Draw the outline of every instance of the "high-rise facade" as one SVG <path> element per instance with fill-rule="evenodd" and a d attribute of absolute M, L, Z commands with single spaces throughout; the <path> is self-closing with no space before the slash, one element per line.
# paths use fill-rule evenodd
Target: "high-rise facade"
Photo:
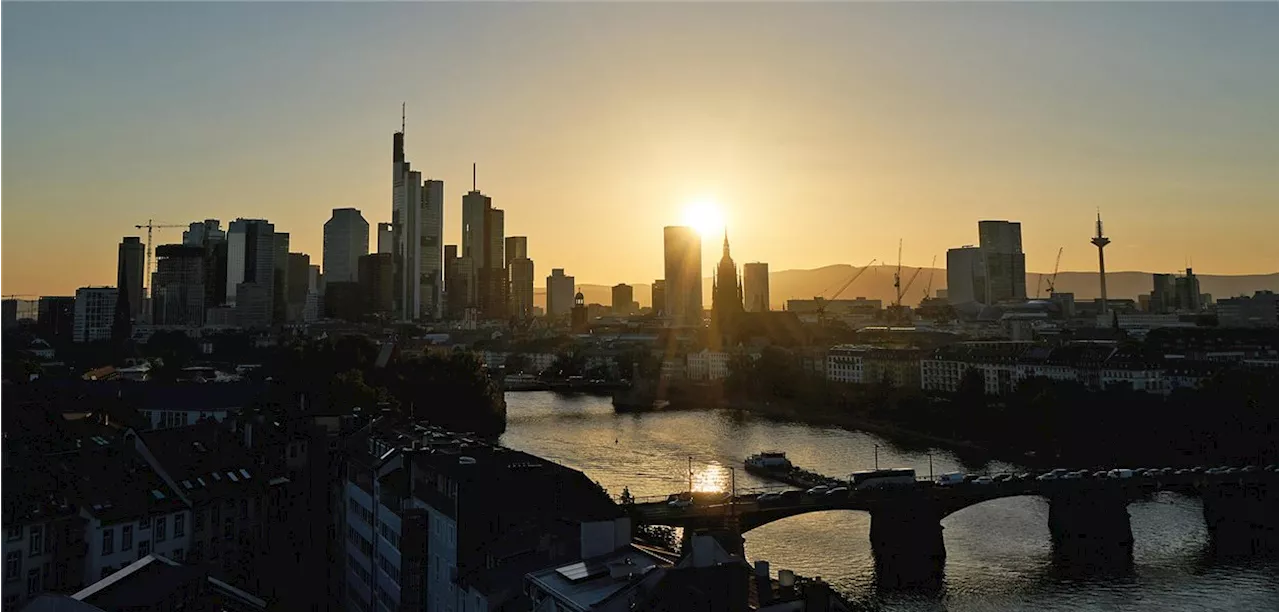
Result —
<path fill-rule="evenodd" d="M 188 230 L 183 231 L 182 240 L 182 244 L 188 246 L 203 246 L 207 244 L 226 240 L 226 233 L 220 227 L 220 221 L 216 219 L 206 219 L 208 220 L 194 222 L 190 223 Z"/>
<path fill-rule="evenodd" d="M 968 303 L 985 303 L 987 294 L 983 253 L 980 248 L 972 246 L 948 249 L 946 270 L 947 278 L 947 294 L 949 303 L 957 305 Z"/>
<path fill-rule="evenodd" d="M 770 310 L 769 275 L 768 263 L 754 262 L 744 264 L 743 271 L 743 283 L 744 307 L 747 312 L 765 312 Z"/>
<path fill-rule="evenodd" d="M 468 306 L 477 309 L 482 317 L 490 319 L 504 319 L 507 314 L 507 274 L 505 270 L 504 245 L 504 211 L 492 207 L 492 199 L 475 188 L 463 196 L 462 234 L 461 257 L 473 270 L 471 277 L 475 280 L 468 288 Z"/>
<path fill-rule="evenodd" d="M 713 280 L 712 305 L 712 321 L 720 336 L 727 336 L 733 333 L 734 328 L 743 310 L 743 290 L 741 281 L 738 275 L 736 265 L 731 257 L 729 239 L 726 231 L 724 239 L 722 257 L 718 264 Z"/>
<path fill-rule="evenodd" d="M 611 291 L 611 296 L 612 300 L 611 307 L 612 311 L 617 314 L 631 314 L 634 300 L 634 294 L 633 287 L 629 285 L 620 283 L 614 286 Z"/>
<path fill-rule="evenodd" d="M 695 228 L 681 226 L 669 226 L 664 228 L 665 305 L 667 315 L 676 325 L 701 326 L 702 318 L 701 240 Z"/>
<path fill-rule="evenodd" d="M 534 263 L 528 256 L 527 249 L 527 236 L 506 237 L 504 254 L 508 279 L 507 293 L 509 315 L 523 321 L 533 316 L 533 294 L 535 278 Z"/>
<path fill-rule="evenodd" d="M 158 325 L 202 326 L 204 322 L 205 308 L 205 248 L 200 245 L 160 245 L 156 249 L 156 269 L 152 279 L 151 320 Z"/>
<path fill-rule="evenodd" d="M 367 314 L 387 316 L 391 315 L 393 302 L 392 263 L 392 254 L 376 253 L 361 257 L 358 264 L 359 268 L 359 281 L 360 293 L 366 302 L 362 310 Z"/>
<path fill-rule="evenodd" d="M 666 315 L 666 302 L 665 279 L 655 279 L 651 286 L 651 308 L 654 314 L 661 316 Z"/>
<path fill-rule="evenodd" d="M 573 306 L 575 282 L 574 277 L 565 275 L 563 269 L 552 269 L 551 275 L 546 278 L 546 289 L 547 317 L 560 317 L 569 314 Z"/>
<path fill-rule="evenodd" d="M 986 297 L 980 301 L 986 304 L 993 304 L 1008 300 L 1025 300 L 1027 296 L 1026 289 L 1026 279 L 1025 256 L 1022 251 L 1021 229 L 1020 223 L 1000 220 L 985 220 L 979 222 L 979 248 L 982 252 L 985 269 L 986 287 Z"/>
<path fill-rule="evenodd" d="M 266 220 L 238 218 L 229 225 L 227 240 L 227 259 L 226 304 L 236 309 L 237 324 L 249 327 L 263 327 L 269 325 L 272 317 L 276 267 L 275 256 L 277 249 L 274 226 Z"/>
<path fill-rule="evenodd" d="M 393 287 L 396 316 L 402 320 L 437 319 L 443 315 L 444 267 L 442 253 L 444 188 L 442 180 L 423 181 L 421 172 L 413 171 L 404 154 L 405 135 L 403 129 L 393 135 L 393 186 L 391 236 L 393 247 Z"/>
<path fill-rule="evenodd" d="M 271 300 L 271 323 L 276 324 L 285 324 L 288 320 L 289 251 L 290 237 L 288 233 L 278 232 L 274 236 L 273 268 L 274 266 Z"/>
<path fill-rule="evenodd" d="M 311 285 L 310 258 L 308 254 L 292 252 L 288 254 L 288 275 L 286 292 L 287 298 L 287 315 L 288 321 L 294 323 L 303 321 L 307 298 Z"/>
<path fill-rule="evenodd" d="M 117 307 L 118 290 L 114 287 L 85 287 L 76 290 L 72 341 L 77 342 L 91 342 L 110 339 Z"/>
<path fill-rule="evenodd" d="M 376 234 L 377 238 L 376 243 L 377 253 L 394 254 L 394 234 L 391 223 L 378 223 Z"/>
<path fill-rule="evenodd" d="M 143 279 L 146 248 L 139 237 L 124 237 L 118 248 L 118 260 L 117 287 L 120 291 L 121 306 L 127 309 L 126 313 L 130 319 L 136 321 L 140 320 L 144 307 Z"/>
<path fill-rule="evenodd" d="M 357 264 L 360 257 L 368 254 L 369 240 L 369 225 L 357 208 L 337 208 L 332 210 L 331 218 L 324 224 L 323 235 L 323 270 L 327 277 L 335 282 L 356 282 L 358 274 Z"/>

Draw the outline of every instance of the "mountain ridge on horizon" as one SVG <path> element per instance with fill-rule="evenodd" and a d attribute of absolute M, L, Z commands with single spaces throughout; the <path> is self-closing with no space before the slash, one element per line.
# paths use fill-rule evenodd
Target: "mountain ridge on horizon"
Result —
<path fill-rule="evenodd" d="M 773 310 L 782 310 L 787 299 L 810 299 L 816 296 L 825 296 L 839 288 L 860 267 L 849 264 L 832 264 L 816 268 L 770 271 L 770 299 Z M 1197 274 L 1202 292 L 1210 294 L 1215 299 L 1240 295 L 1252 295 L 1255 290 L 1280 291 L 1280 272 L 1259 274 Z M 896 266 L 880 264 L 871 266 L 840 295 L 840 300 L 862 297 L 881 300 L 886 306 L 894 300 L 892 278 Z M 946 268 L 903 267 L 902 277 L 904 286 L 916 274 L 915 279 L 904 292 L 903 303 L 916 306 L 924 295 L 923 289 L 932 281 L 929 293 L 936 296 L 936 290 L 946 288 Z M 1126 270 L 1107 273 L 1109 297 L 1113 299 L 1136 299 L 1139 294 L 1149 293 L 1152 288 L 1152 272 Z M 1059 271 L 1056 282 L 1056 291 L 1066 293 L 1074 293 L 1077 300 L 1090 300 L 1099 297 L 1098 273 L 1094 271 Z M 587 303 L 611 304 L 611 286 L 582 282 L 577 285 Z M 1041 297 L 1047 297 L 1047 283 L 1050 273 L 1027 272 L 1027 297 L 1035 299 L 1037 283 L 1041 286 Z M 651 283 L 629 283 L 633 289 L 633 299 L 643 307 L 649 306 L 651 301 Z M 703 278 L 704 307 L 710 308 L 711 278 Z M 535 286 L 535 305 L 545 308 L 545 286 Z"/>

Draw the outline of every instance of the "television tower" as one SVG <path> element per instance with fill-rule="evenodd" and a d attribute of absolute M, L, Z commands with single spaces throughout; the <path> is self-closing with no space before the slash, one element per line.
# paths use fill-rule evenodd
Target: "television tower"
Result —
<path fill-rule="evenodd" d="M 1096 226 L 1096 235 L 1091 239 L 1091 243 L 1098 248 L 1100 284 L 1102 304 L 1101 311 L 1104 316 L 1108 311 L 1104 249 L 1110 242 L 1109 238 L 1104 236 L 1102 223 L 1099 212 L 1097 217 Z"/>

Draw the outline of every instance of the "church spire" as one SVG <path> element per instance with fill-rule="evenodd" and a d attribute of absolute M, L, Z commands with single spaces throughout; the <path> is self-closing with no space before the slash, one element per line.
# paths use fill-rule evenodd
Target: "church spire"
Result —
<path fill-rule="evenodd" d="M 723 257 L 727 259 L 730 258 L 730 249 L 727 226 L 724 233 L 723 252 Z"/>

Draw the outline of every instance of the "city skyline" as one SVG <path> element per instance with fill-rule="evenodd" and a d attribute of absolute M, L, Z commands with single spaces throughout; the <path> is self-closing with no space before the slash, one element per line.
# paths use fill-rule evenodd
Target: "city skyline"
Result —
<path fill-rule="evenodd" d="M 460 244 L 460 213 L 472 163 L 479 163 L 479 185 L 505 209 L 507 234 L 529 236 L 538 271 L 564 267 L 583 283 L 610 285 L 663 277 L 661 227 L 685 223 L 698 202 L 716 201 L 744 261 L 763 261 L 778 271 L 892 258 L 897 237 L 905 240 L 903 266 L 922 266 L 947 249 L 975 242 L 971 224 L 980 218 L 1021 221 L 1028 271 L 1049 271 L 1063 246 L 1062 271 L 1096 270 L 1092 234 L 1095 208 L 1101 208 L 1114 244 L 1107 249 L 1108 270 L 1172 271 L 1190 259 L 1202 274 L 1274 273 L 1276 234 L 1274 5 L 815 5 L 780 7 L 533 5 L 528 6 L 24 5 L 10 6 L 9 73 L 14 94 L 3 122 L 9 127 L 4 277 L 6 294 L 71 295 L 77 287 L 112 284 L 111 249 L 146 218 L 181 224 L 200 219 L 264 218 L 291 235 L 291 250 L 321 258 L 322 226 L 333 208 L 358 208 L 373 227 L 388 220 L 385 139 L 399 124 L 396 105 L 408 101 L 406 154 L 425 177 L 444 181 L 444 244 Z M 448 92 L 439 96 L 373 66 L 388 29 L 438 16 L 443 39 L 405 50 L 405 62 L 440 71 Z M 454 61 L 430 59 L 434 52 L 469 36 L 499 41 L 528 19 L 536 25 L 484 54 Z M 671 46 L 641 60 L 649 27 L 671 27 Z M 95 184 L 95 210 L 111 211 L 92 223 L 70 184 Z M 215 52 L 209 45 L 230 35 L 246 40 L 236 51 Z M 715 262 L 718 240 L 703 235 L 703 263 Z M 981 90 L 957 80 L 983 63 Z M 316 100 L 316 78 L 346 93 Z M 158 230 L 153 245 L 181 243 L 177 230 Z M 271 24 L 287 18 L 298 25 L 277 41 Z M 330 43 L 315 42 L 345 19 L 354 21 Z M 74 160 L 80 180 L 58 182 L 68 160 Z M 812 29 L 852 40 L 812 43 Z M 296 181 L 299 166 L 326 181 Z M 311 67 L 315 58 L 334 60 L 326 73 Z M 491 99 L 523 99 L 518 112 Z M 1019 36 L 1003 35 L 999 25 L 1020 27 Z M 567 32 L 579 35 L 577 44 L 556 42 Z M 724 25 L 721 32 L 705 36 L 708 22 Z M 346 43 L 361 50 L 337 60 Z M 91 61 L 71 51 L 92 46 Z M 877 54 L 893 54 L 897 71 Z M 54 234 L 58 249 L 42 249 Z"/>

